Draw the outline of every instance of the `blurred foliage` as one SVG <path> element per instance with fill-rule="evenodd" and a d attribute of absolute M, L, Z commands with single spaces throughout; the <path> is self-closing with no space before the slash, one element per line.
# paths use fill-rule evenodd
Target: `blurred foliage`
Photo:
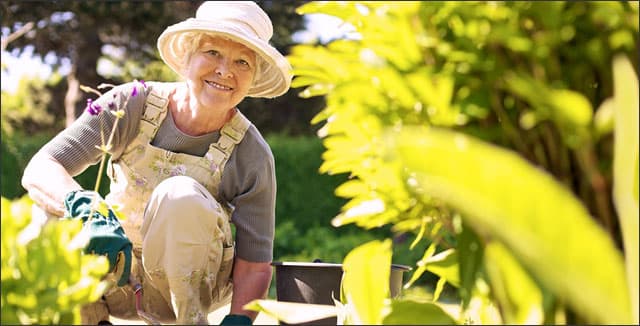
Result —
<path fill-rule="evenodd" d="M 290 59 L 296 71 L 294 86 L 309 86 L 300 94 L 305 97 L 329 94 L 326 108 L 315 119 L 313 123 L 326 122 L 321 131 L 326 149 L 322 171 L 333 174 L 348 172 L 353 179 L 337 191 L 347 198 L 353 198 L 344 211 L 377 198 L 387 204 L 409 202 L 406 193 L 387 191 L 399 187 L 372 175 L 384 176 L 384 167 L 375 163 L 380 140 L 377 136 L 382 128 L 424 123 L 454 128 L 497 144 L 518 150 L 526 159 L 552 173 L 582 197 L 595 217 L 601 220 L 613 235 L 617 234 L 607 186 L 610 179 L 610 137 L 595 144 L 592 124 L 593 108 L 612 93 L 610 64 L 614 53 L 623 52 L 632 55 L 637 48 L 637 8 L 625 3 L 594 3 L 543 2 L 534 4 L 525 2 L 458 4 L 454 2 L 431 3 L 404 3 L 400 5 L 341 3 L 316 3 L 302 7 L 302 13 L 322 12 L 334 15 L 357 27 L 362 40 L 337 40 L 325 47 L 302 45 L 294 48 Z M 397 211 L 390 210 L 359 220 L 355 215 L 341 214 L 335 223 L 361 222 L 369 227 L 397 221 L 398 212 L 407 211 L 407 205 L 400 205 Z M 611 42 L 615 35 L 628 35 L 627 42 Z M 540 37 L 534 48 L 529 36 Z M 415 212 L 414 216 L 429 216 L 433 214 Z M 573 59 L 577 54 L 584 54 L 587 58 Z M 602 20 L 614 14 L 619 18 Z M 422 212 L 431 208 L 413 208 Z"/>
<path fill-rule="evenodd" d="M 26 190 L 21 186 L 21 179 L 25 168 L 29 161 L 40 148 L 55 135 L 50 131 L 42 131 L 29 134 L 17 128 L 15 132 L 10 135 L 2 131 L 0 150 L 0 161 L 2 165 L 0 176 L 0 193 L 4 198 L 14 199 L 18 198 L 25 194 Z M 98 169 L 98 165 L 93 165 L 79 175 L 75 177 L 76 181 L 85 189 L 92 189 L 95 185 Z M 102 182 L 99 191 L 103 196 L 107 194 L 109 189 L 109 182 Z M 103 172 L 103 180 L 109 180 L 105 172 Z"/>
<path fill-rule="evenodd" d="M 638 58 L 638 2 L 313 2 L 299 7 L 300 14 L 322 13 L 336 16 L 357 29 L 358 37 L 333 41 L 326 46 L 300 45 L 293 48 L 289 58 L 295 69 L 294 87 L 304 87 L 301 97 L 324 96 L 327 105 L 311 122 L 323 125 L 319 131 L 325 148 L 321 173 L 346 174 L 350 178 L 336 189 L 336 194 L 349 200 L 332 222 L 337 226 L 352 223 L 370 229 L 392 224 L 394 231 L 415 234 L 414 245 L 428 238 L 431 243 L 417 264 L 416 277 L 426 270 L 443 277 L 436 287 L 435 299 L 445 282 L 458 286 L 463 310 L 457 322 L 492 323 L 524 321 L 534 323 L 637 322 L 637 288 L 630 303 L 626 279 L 637 278 L 637 268 L 625 275 L 620 247 L 629 255 L 637 255 L 637 237 L 620 230 L 622 210 L 615 211 L 612 201 L 613 130 L 619 126 L 614 113 L 624 108 L 637 111 L 637 104 L 615 106 L 618 97 L 627 93 L 617 88 L 614 102 L 612 63 L 617 55 Z M 620 152 L 629 167 L 624 176 L 637 183 L 637 151 L 630 145 Z M 533 285 L 519 297 L 511 297 L 514 279 Z M 630 62 L 623 84 L 631 86 L 638 69 L 638 61 Z M 637 230 L 638 200 L 630 209 Z M 501 261 L 490 272 L 484 267 L 495 258 Z M 633 112 L 627 112 L 621 120 L 630 121 Z M 489 241 L 505 244 L 506 252 Z M 632 132 L 625 136 L 637 140 L 638 135 Z M 451 276 L 452 261 L 458 272 Z M 484 247 L 491 249 L 485 260 Z"/>
<path fill-rule="evenodd" d="M 340 259 L 350 246 L 393 232 L 403 246 L 393 245 L 394 261 L 398 247 L 410 247 L 416 266 L 413 285 L 427 277 L 440 277 L 430 298 L 436 302 L 445 286 L 456 287 L 461 303 L 456 323 L 601 323 L 638 321 L 637 253 L 638 243 L 638 159 L 637 104 L 638 2 L 313 2 L 298 8 L 301 14 L 320 12 L 338 17 L 357 28 L 359 38 L 334 41 L 326 45 L 296 45 L 289 56 L 296 74 L 291 92 L 275 100 L 249 99 L 240 106 L 264 133 L 277 127 L 291 133 L 311 131 L 294 123 L 325 106 L 313 120 L 325 147 L 321 164 L 304 165 L 302 156 L 285 164 L 274 148 L 279 179 L 288 177 L 300 188 L 279 187 L 276 256 L 306 261 L 313 258 Z M 45 6 L 3 1 L 2 16 L 16 28 L 27 21 L 45 19 L 32 34 L 11 45 L 19 49 L 38 38 L 55 49 L 72 49 L 88 55 L 78 65 L 81 72 L 93 73 L 105 40 L 140 22 L 157 33 L 149 37 L 110 40 L 126 48 L 129 73 L 172 78 L 152 54 L 156 37 L 166 25 L 148 26 L 145 14 L 155 18 L 195 13 L 196 3 L 178 2 L 149 7 L 149 3 L 116 2 L 92 6 L 55 2 Z M 448 320 L 436 306 L 391 301 L 391 317 L 382 322 Z M 330 191 L 313 193 L 316 167 L 335 178 L 326 184 L 348 201 L 324 203 Z M 2 160 L 21 165 L 19 156 L 6 157 L 5 151 L 18 152 L 18 137 L 7 141 L 3 121 Z M 344 226 L 331 233 L 319 228 L 336 203 L 343 208 L 332 223 Z M 57 21 L 69 5 L 81 6 L 69 20 Z M 154 16 L 155 10 L 175 10 L 174 5 L 194 8 Z M 363 235 L 347 228 L 352 223 L 373 231 Z M 628 64 L 613 64 L 615 56 L 636 58 Z M 89 35 L 85 31 L 95 31 L 95 17 L 104 17 L 100 31 Z M 297 172 L 297 164 L 313 169 L 314 175 Z M 300 87 L 306 102 L 292 101 Z M 400 311 L 424 312 L 404 319 Z M 123 17 L 120 12 L 132 15 L 114 24 L 106 23 Z M 309 203 L 314 197 L 323 197 L 319 205 Z M 89 77 L 80 79 L 83 84 L 94 84 Z M 623 265 L 619 248 L 624 248 L 625 270 Z M 60 34 L 44 27 L 70 31 Z M 305 204 L 318 208 L 304 212 Z M 134 53 L 150 57 L 138 60 Z M 310 228 L 302 233 L 300 224 Z M 264 8 L 277 2 L 264 2 Z"/>
<path fill-rule="evenodd" d="M 2 324 L 78 324 L 80 320 L 80 305 L 98 300 L 107 287 L 106 283 L 99 280 L 108 271 L 108 261 L 105 257 L 82 254 L 82 247 L 74 246 L 72 241 L 83 225 L 78 221 L 67 220 L 53 221 L 43 225 L 31 216 L 32 201 L 26 196 L 12 202 L 5 198 L 1 198 L 2 218 Z"/>
<path fill-rule="evenodd" d="M 339 211 L 346 201 L 334 195 L 334 189 L 347 178 L 343 175 L 332 176 L 319 173 L 318 168 L 322 163 L 321 154 L 323 150 L 321 140 L 316 137 L 292 137 L 281 134 L 271 134 L 266 137 L 274 155 L 277 180 L 276 215 L 276 231 L 274 247 L 274 260 L 286 261 L 310 262 L 318 258 L 326 262 L 337 263 L 341 262 L 349 251 L 355 247 L 368 241 L 390 237 L 394 234 L 387 227 L 370 232 L 365 232 L 353 225 L 348 225 L 338 228 L 330 228 L 331 220 Z M 411 264 L 421 257 L 420 252 L 409 250 L 410 242 L 406 237 L 396 237 L 394 249 L 394 264 Z M 421 243 L 416 246 L 424 249 L 426 243 Z"/>
<path fill-rule="evenodd" d="M 335 187 L 346 180 L 343 176 L 329 176 L 319 173 L 318 169 L 322 162 L 320 157 L 323 150 L 321 141 L 315 137 L 291 137 L 281 134 L 272 134 L 265 137 L 274 155 L 277 183 L 277 191 L 276 214 L 278 221 L 290 221 L 294 223 L 296 228 L 304 230 L 316 226 L 326 226 L 345 201 L 332 194 Z"/>
<path fill-rule="evenodd" d="M 54 123 L 54 116 L 46 109 L 51 99 L 51 93 L 47 90 L 47 86 L 59 83 L 59 76 L 55 76 L 46 81 L 37 78 L 20 80 L 17 89 L 14 93 L 1 92 L 1 97 L 2 109 L 0 112 L 1 126 L 4 133 L 11 135 L 16 129 L 31 132 L 35 131 L 41 127 L 51 127 Z"/>
<path fill-rule="evenodd" d="M 0 149 L 0 158 L 2 165 L 0 177 L 0 193 L 4 198 L 14 199 L 18 198 L 25 194 L 26 190 L 21 185 L 21 180 L 24 169 L 31 158 L 53 135 L 50 133 L 44 132 L 29 134 L 17 129 L 10 136 L 3 128 Z"/>
<path fill-rule="evenodd" d="M 638 322 L 639 318 L 639 268 L 639 218 L 638 214 L 639 208 L 639 133 L 639 86 L 638 77 L 634 72 L 629 61 L 624 57 L 617 57 L 613 63 L 614 75 L 614 98 L 615 134 L 613 172 L 614 179 L 613 190 L 614 201 L 621 223 L 624 243 L 627 274 L 627 280 L 630 292 L 634 322 Z"/>
<path fill-rule="evenodd" d="M 412 171 L 404 178 L 411 179 L 417 197 L 436 195 L 461 212 L 463 221 L 484 237 L 486 263 L 479 267 L 485 266 L 498 302 L 502 299 L 517 300 L 516 293 L 524 297 L 523 306 L 502 305 L 506 317 L 511 317 L 523 310 L 528 311 L 520 322 L 541 324 L 544 320 L 542 313 L 530 317 L 528 310 L 536 308 L 538 313 L 542 311 L 541 291 L 535 286 L 526 287 L 526 279 L 509 258 L 491 244 L 491 240 L 499 241 L 542 286 L 564 300 L 589 322 L 616 323 L 630 323 L 630 303 L 623 258 L 608 235 L 591 219 L 583 205 L 558 182 L 510 151 L 482 143 L 470 137 L 434 128 L 421 130 L 406 129 L 397 136 L 390 136 L 394 141 L 391 151 L 396 152 L 407 171 Z M 439 158 L 426 164 L 416 153 Z M 459 278 L 440 274 L 454 285 Z M 509 286 L 510 278 L 518 279 L 517 286 Z M 465 253 L 461 250 L 456 260 L 460 261 Z M 505 318 L 506 323 L 516 322 L 513 318 Z M 473 285 L 468 290 L 473 291 Z"/>

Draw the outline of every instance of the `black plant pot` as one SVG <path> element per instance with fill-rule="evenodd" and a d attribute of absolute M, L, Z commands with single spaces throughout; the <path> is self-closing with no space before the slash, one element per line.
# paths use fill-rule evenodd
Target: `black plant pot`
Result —
<path fill-rule="evenodd" d="M 302 303 L 334 305 L 333 298 L 340 300 L 340 287 L 343 273 L 342 264 L 338 264 L 318 262 L 309 263 L 293 262 L 274 262 L 271 264 L 275 267 L 276 289 L 277 300 L 282 301 Z M 392 264 L 390 276 L 390 293 L 392 298 L 399 296 L 401 292 L 403 280 L 403 273 L 411 269 L 410 267 L 402 265 Z M 308 323 L 315 325 L 335 325 L 337 321 L 335 317 L 315 321 Z"/>

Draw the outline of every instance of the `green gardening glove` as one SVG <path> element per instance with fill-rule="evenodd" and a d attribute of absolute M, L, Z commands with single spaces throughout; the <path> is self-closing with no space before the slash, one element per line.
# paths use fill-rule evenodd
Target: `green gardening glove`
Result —
<path fill-rule="evenodd" d="M 252 321 L 249 317 L 245 315 L 240 315 L 230 314 L 225 316 L 220 325 L 252 325 Z"/>
<path fill-rule="evenodd" d="M 70 192 L 66 195 L 64 203 L 65 209 L 65 218 L 70 218 L 72 219 L 81 218 L 83 222 L 82 232 L 86 232 L 89 238 L 89 242 L 84 251 L 86 253 L 102 255 L 106 255 L 109 261 L 110 267 L 110 272 L 120 276 L 117 285 L 122 287 L 128 283 L 131 268 L 132 252 L 132 244 L 125 234 L 124 230 L 115 214 L 98 193 L 94 191 L 79 190 Z M 92 199 L 99 201 L 93 214 L 93 218 L 89 219 L 92 209 Z"/>

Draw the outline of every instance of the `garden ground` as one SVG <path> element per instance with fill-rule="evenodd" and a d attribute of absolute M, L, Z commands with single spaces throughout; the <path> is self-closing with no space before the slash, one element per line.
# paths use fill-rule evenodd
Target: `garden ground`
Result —
<path fill-rule="evenodd" d="M 221 322 L 224 317 L 230 310 L 230 304 L 228 304 L 214 311 L 208 315 L 208 320 L 210 325 L 217 325 Z M 256 319 L 253 324 L 256 325 L 277 325 L 279 321 L 263 313 L 259 313 Z M 114 325 L 146 325 L 145 321 L 139 320 L 130 320 L 122 319 L 111 317 L 110 320 Z"/>

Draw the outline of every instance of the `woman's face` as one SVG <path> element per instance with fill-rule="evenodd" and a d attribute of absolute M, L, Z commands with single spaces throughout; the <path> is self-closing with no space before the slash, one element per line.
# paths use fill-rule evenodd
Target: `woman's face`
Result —
<path fill-rule="evenodd" d="M 196 51 L 192 54 L 186 67 L 186 78 L 192 93 L 198 101 L 201 108 L 225 110 L 233 108 L 243 100 L 252 85 L 256 70 L 256 54 L 250 49 L 239 43 L 219 37 L 205 36 Z"/>

